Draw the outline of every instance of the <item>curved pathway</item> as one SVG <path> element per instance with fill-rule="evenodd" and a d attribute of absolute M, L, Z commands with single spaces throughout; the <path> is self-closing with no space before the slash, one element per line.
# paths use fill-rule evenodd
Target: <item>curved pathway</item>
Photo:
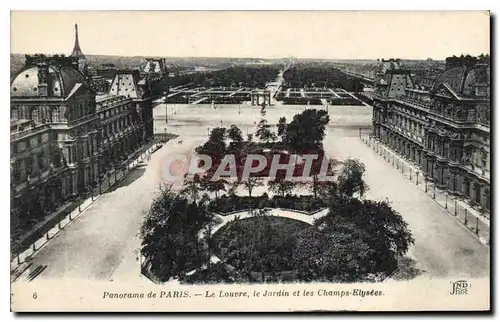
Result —
<path fill-rule="evenodd" d="M 270 211 L 265 215 L 272 216 L 288 218 L 296 220 L 307 223 L 311 225 L 313 224 L 315 219 L 325 216 L 328 212 L 328 209 L 326 208 L 312 215 L 308 215 L 297 211 L 281 209 L 282 208 L 265 208 Z M 249 210 L 247 210 L 227 215 L 223 215 L 217 214 L 216 216 L 218 223 L 212 228 L 211 233 L 213 234 L 221 228 L 238 217 L 240 219 L 249 218 L 257 216 L 256 213 Z M 206 230 L 202 229 L 199 233 L 199 238 L 204 238 Z"/>
<path fill-rule="evenodd" d="M 311 225 L 313 224 L 315 219 L 325 216 L 328 212 L 328 207 L 312 215 L 308 215 L 297 211 L 281 209 L 282 208 L 264 208 L 270 211 L 265 216 L 272 216 L 279 217 L 288 218 L 296 220 L 307 223 Z M 225 215 L 216 214 L 218 224 L 212 227 L 211 233 L 212 235 L 221 228 L 238 217 L 240 219 L 249 218 L 254 217 L 259 215 L 249 210 L 244 210 L 233 214 Z M 210 256 L 210 263 L 216 263 L 221 261 L 221 259 L 215 255 Z M 201 267 L 191 271 L 186 274 L 188 276 L 193 274 L 201 269 L 206 269 L 206 264 Z M 205 237 L 206 229 L 199 230 L 198 236 L 200 239 Z"/>

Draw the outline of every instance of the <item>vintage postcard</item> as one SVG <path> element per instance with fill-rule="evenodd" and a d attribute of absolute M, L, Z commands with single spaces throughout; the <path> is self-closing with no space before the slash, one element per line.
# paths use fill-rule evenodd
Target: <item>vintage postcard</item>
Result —
<path fill-rule="evenodd" d="M 490 311 L 491 108 L 490 15 L 487 11 L 384 12 L 350 11 L 12 11 L 11 16 L 10 145 L 11 309 L 16 312 L 63 311 L 218 312 L 389 311 Z"/>

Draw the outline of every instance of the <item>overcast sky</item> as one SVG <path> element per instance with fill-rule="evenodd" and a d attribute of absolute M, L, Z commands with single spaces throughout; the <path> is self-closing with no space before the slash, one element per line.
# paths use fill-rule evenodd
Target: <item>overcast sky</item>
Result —
<path fill-rule="evenodd" d="M 99 54 L 133 56 L 163 56 L 241 57 L 279 58 L 284 57 L 341 59 L 412 58 L 424 58 L 443 59 L 450 55 L 490 53 L 489 16 L 487 12 L 410 12 L 284 11 L 213 12 L 118 11 L 48 12 L 12 12 L 11 17 L 11 53 L 71 53 L 74 40 L 74 23 L 78 23 L 80 44 L 84 54 Z"/>

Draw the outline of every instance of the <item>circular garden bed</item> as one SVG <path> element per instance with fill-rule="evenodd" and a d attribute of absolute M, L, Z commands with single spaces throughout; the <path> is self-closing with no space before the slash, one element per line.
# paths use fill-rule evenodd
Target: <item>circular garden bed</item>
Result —
<path fill-rule="evenodd" d="M 211 243 L 211 248 L 220 259 L 238 271 L 243 272 L 254 272 L 275 273 L 289 270 L 293 270 L 293 254 L 296 242 L 297 234 L 310 226 L 309 224 L 289 218 L 270 216 L 259 216 L 232 221 L 220 229 L 212 236 Z"/>

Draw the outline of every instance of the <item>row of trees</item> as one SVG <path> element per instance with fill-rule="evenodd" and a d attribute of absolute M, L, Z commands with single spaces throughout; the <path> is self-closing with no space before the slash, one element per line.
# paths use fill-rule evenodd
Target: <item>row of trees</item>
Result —
<path fill-rule="evenodd" d="M 220 70 L 201 73 L 181 74 L 176 75 L 170 79 L 170 86 L 173 87 L 187 84 L 191 84 L 195 86 L 214 87 L 212 86 L 236 87 L 264 88 L 266 83 L 275 80 L 279 72 L 279 65 L 266 65 L 264 66 L 236 66 Z"/>
<path fill-rule="evenodd" d="M 322 181 L 315 175 L 309 181 L 299 182 L 288 180 L 282 176 L 267 182 L 267 189 L 276 195 L 271 199 L 266 195 L 255 197 L 251 194 L 256 188 L 264 186 L 264 181 L 258 177 L 250 177 L 245 180 L 235 181 L 231 183 L 223 179 L 217 180 L 211 180 L 211 174 L 195 175 L 193 180 L 186 180 L 180 193 L 193 202 L 201 202 L 208 205 L 209 209 L 218 212 L 228 212 L 243 209 L 265 207 L 280 207 L 308 211 L 316 210 L 318 206 L 322 207 L 326 206 L 325 200 L 331 198 L 355 196 L 363 197 L 368 188 L 362 178 L 365 171 L 365 166 L 359 160 L 353 159 L 343 161 L 340 170 L 329 175 L 337 174 L 337 181 Z M 305 200 L 292 194 L 298 188 L 310 192 L 311 196 Z M 243 187 L 248 193 L 247 197 L 237 196 L 235 192 L 238 187 Z M 215 199 L 209 197 L 209 193 L 215 194 Z M 219 192 L 226 192 L 226 195 L 219 196 Z"/>
<path fill-rule="evenodd" d="M 277 132 L 273 131 L 272 127 L 265 118 L 258 123 L 255 135 L 260 142 L 254 142 L 252 133 L 244 140 L 241 130 L 235 125 L 231 125 L 229 129 L 221 127 L 212 129 L 208 139 L 203 145 L 199 146 L 195 149 L 195 153 L 209 155 L 214 158 L 221 159 L 227 154 L 242 154 L 251 152 L 254 153 L 258 152 L 264 148 L 285 151 L 292 153 L 308 153 L 321 151 L 326 128 L 330 120 L 327 112 L 323 110 L 308 109 L 299 114 L 296 114 L 289 124 L 285 117 L 281 117 L 276 125 Z"/>
<path fill-rule="evenodd" d="M 460 67 L 464 66 L 471 67 L 479 63 L 482 64 L 490 64 L 490 57 L 487 53 L 486 55 L 482 54 L 476 57 L 474 56 L 469 55 L 465 55 L 465 57 L 462 53 L 462 55 L 458 57 L 454 55 L 455 56 L 447 57 L 445 60 L 446 65 L 446 69 L 452 68 L 455 67 Z"/>
<path fill-rule="evenodd" d="M 297 65 L 287 70 L 284 74 L 285 86 L 291 88 L 316 87 L 337 88 L 342 88 L 346 90 L 355 92 L 362 91 L 363 87 L 360 81 L 348 76 L 337 68 L 328 64 L 323 65 L 310 66 L 306 65 Z"/>

